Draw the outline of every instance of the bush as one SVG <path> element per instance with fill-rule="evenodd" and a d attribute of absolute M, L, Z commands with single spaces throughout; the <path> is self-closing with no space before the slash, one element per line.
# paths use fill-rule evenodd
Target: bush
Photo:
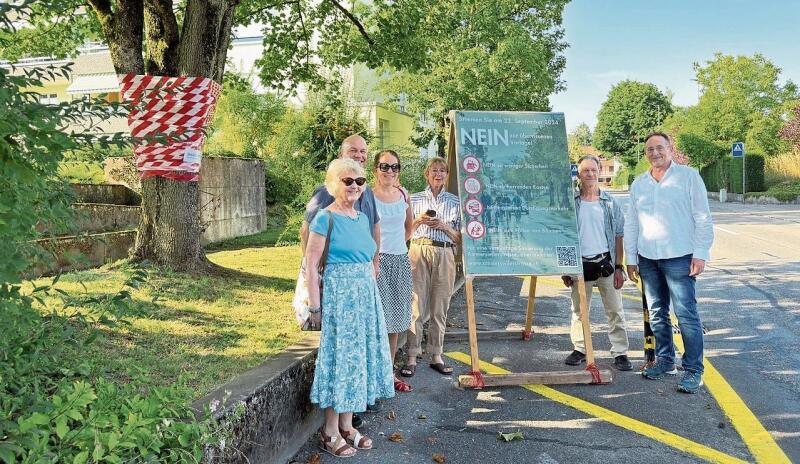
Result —
<path fill-rule="evenodd" d="M 707 190 L 712 191 L 717 191 L 723 188 L 727 189 L 730 193 L 742 193 L 742 158 L 725 157 L 718 160 L 701 169 L 700 173 L 706 185 Z M 748 191 L 762 191 L 765 189 L 764 182 L 764 157 L 758 154 L 747 154 L 746 159 L 747 172 L 746 175 L 746 187 Z"/>
<path fill-rule="evenodd" d="M 105 178 L 103 167 L 97 162 L 76 162 L 65 161 L 60 164 L 58 168 L 58 175 L 71 183 L 85 183 L 100 184 L 104 182 Z"/>
<path fill-rule="evenodd" d="M 240 82 L 228 79 L 227 74 L 222 94 L 214 114 L 211 132 L 205 147 L 207 152 L 216 156 L 259 157 L 263 155 L 263 149 L 269 139 L 273 134 L 273 127 L 281 118 L 286 109 L 286 102 L 281 98 L 269 93 L 261 94 L 255 93 L 249 82 Z"/>
<path fill-rule="evenodd" d="M 0 287 L 0 303 L 4 317 L 0 319 L 0 353 L 0 370 L 3 382 L 0 386 L 0 428 L 4 437 L 0 444 L 0 459 L 4 462 L 106 462 L 115 463 L 139 461 L 168 462 L 198 462 L 202 456 L 202 444 L 210 440 L 209 424 L 197 421 L 190 405 L 193 392 L 178 381 L 175 387 L 152 388 L 146 376 L 131 371 L 132 381 L 119 385 L 107 381 L 79 357 L 71 353 L 92 342 L 100 332 L 96 325 L 113 325 L 124 320 L 130 298 L 126 289 L 82 308 L 68 317 L 56 312 L 43 316 L 32 307 L 33 301 L 41 301 L 51 290 L 49 286 L 40 286 L 27 296 L 19 286 L 5 284 Z M 143 282 L 143 274 L 139 271 L 128 283 Z"/>
<path fill-rule="evenodd" d="M 765 191 L 764 174 L 764 169 L 765 161 L 763 155 L 752 153 L 748 153 L 744 159 L 746 170 L 745 187 L 747 191 L 754 192 Z M 730 164 L 730 191 L 737 193 L 742 193 L 742 180 L 743 158 L 726 158 Z"/>
<path fill-rule="evenodd" d="M 622 165 L 621 169 L 618 170 L 612 179 L 611 185 L 616 188 L 624 188 L 629 186 L 632 182 L 632 174 L 628 167 L 624 165 Z"/>
<path fill-rule="evenodd" d="M 780 201 L 790 202 L 800 199 L 800 180 L 793 181 L 786 181 L 771 187 L 765 192 L 758 192 L 757 194 L 753 194 L 752 196 L 762 196 L 773 197 Z"/>
<path fill-rule="evenodd" d="M 786 181 L 800 181 L 800 148 L 795 150 L 777 155 L 765 158 L 765 185 L 768 188 Z"/>

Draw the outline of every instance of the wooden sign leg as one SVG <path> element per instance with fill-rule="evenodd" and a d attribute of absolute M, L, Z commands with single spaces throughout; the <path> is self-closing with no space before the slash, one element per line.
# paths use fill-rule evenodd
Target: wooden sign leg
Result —
<path fill-rule="evenodd" d="M 537 280 L 537 276 L 530 276 L 529 293 L 528 298 L 526 318 L 525 327 L 523 334 L 523 340 L 530 340 L 532 336 L 532 330 L 533 314 L 535 302 L 535 296 Z"/>
<path fill-rule="evenodd" d="M 584 278 L 583 275 L 579 275 L 577 284 L 578 288 L 580 304 L 580 318 L 583 330 L 586 353 L 586 358 L 587 366 L 591 366 L 595 364 L 589 318 L 589 309 L 587 303 L 587 298 Z"/>
<path fill-rule="evenodd" d="M 467 302 L 467 316 L 469 340 L 471 359 L 471 366 L 472 372 L 480 372 L 476 322 L 473 286 L 473 277 L 466 277 L 465 283 Z"/>

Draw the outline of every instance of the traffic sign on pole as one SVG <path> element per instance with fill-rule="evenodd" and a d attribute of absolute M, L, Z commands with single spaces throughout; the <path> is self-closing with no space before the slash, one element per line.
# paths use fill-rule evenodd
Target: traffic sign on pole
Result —
<path fill-rule="evenodd" d="M 746 181 L 746 163 L 744 143 L 742 142 L 733 142 L 731 152 L 733 158 L 742 158 L 742 202 L 745 203 Z"/>
<path fill-rule="evenodd" d="M 732 145 L 732 149 L 731 151 L 732 157 L 736 158 L 740 157 L 744 157 L 745 155 L 744 143 L 742 142 L 734 142 Z"/>

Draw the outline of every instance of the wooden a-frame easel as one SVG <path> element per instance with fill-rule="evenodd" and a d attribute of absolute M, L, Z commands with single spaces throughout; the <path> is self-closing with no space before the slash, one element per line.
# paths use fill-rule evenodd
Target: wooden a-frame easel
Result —
<path fill-rule="evenodd" d="M 458 385 L 467 388 L 481 388 L 485 386 L 523 385 L 530 384 L 599 384 L 612 382 L 612 374 L 610 369 L 598 369 L 595 364 L 584 278 L 581 272 L 573 285 L 578 285 L 580 305 L 580 316 L 584 337 L 586 352 L 586 370 L 580 370 L 483 375 L 480 371 L 480 364 L 478 346 L 478 335 L 476 324 L 473 282 L 476 275 L 466 274 L 465 281 L 467 308 L 468 335 L 471 359 L 471 370 L 468 374 L 458 376 Z M 449 192 L 459 197 L 457 174 L 458 169 L 455 136 L 455 111 L 451 111 L 448 117 L 451 122 L 447 161 L 449 174 L 445 185 Z M 537 276 L 531 274 L 530 279 L 525 326 L 521 338 L 525 341 L 531 341 L 537 280 Z M 480 334 L 482 338 L 508 339 L 518 335 L 506 330 L 484 331 Z M 466 262 L 463 262 L 465 272 L 467 268 Z"/>
<path fill-rule="evenodd" d="M 510 385 L 541 384 L 574 384 L 578 383 L 593 384 L 608 383 L 612 381 L 612 372 L 608 369 L 598 369 L 595 364 L 589 319 L 587 300 L 583 275 L 579 275 L 577 280 L 572 285 L 578 285 L 580 305 L 580 317 L 585 341 L 587 369 L 582 370 L 514 373 L 510 374 L 480 375 L 480 366 L 478 346 L 478 334 L 476 326 L 475 305 L 473 283 L 474 276 L 466 276 L 465 282 L 467 309 L 468 335 L 471 359 L 471 373 L 458 376 L 458 382 L 461 387 L 476 388 Z M 525 325 L 521 338 L 526 341 L 532 339 L 533 316 L 534 312 L 537 280 L 537 276 L 530 276 L 530 280 Z M 503 337 L 509 335 L 509 330 L 481 332 L 482 338 Z"/>

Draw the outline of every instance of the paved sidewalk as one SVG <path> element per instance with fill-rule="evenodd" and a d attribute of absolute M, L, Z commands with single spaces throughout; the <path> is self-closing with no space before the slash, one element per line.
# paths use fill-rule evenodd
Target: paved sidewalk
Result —
<path fill-rule="evenodd" d="M 732 462 L 753 460 L 746 447 L 706 389 L 693 396 L 676 393 L 677 378 L 660 381 L 643 380 L 637 371 L 642 359 L 641 309 L 633 286 L 626 286 L 624 303 L 632 350 L 629 354 L 634 364 L 634 372 L 613 371 L 615 380 L 609 385 L 574 385 L 543 388 L 537 392 L 521 387 L 505 387 L 480 390 L 461 390 L 454 385 L 454 377 L 442 376 L 428 367 L 427 359 L 420 361 L 416 374 L 411 380 L 414 390 L 384 402 L 383 412 L 365 415 L 366 423 L 361 430 L 375 441 L 375 449 L 358 453 L 349 463 L 430 463 L 442 458 L 449 463 L 475 462 L 500 463 L 665 463 L 702 462 L 701 453 L 721 452 L 720 459 Z M 534 320 L 535 333 L 532 340 L 479 341 L 480 359 L 513 372 L 567 370 L 586 368 L 565 366 L 562 361 L 572 349 L 569 339 L 569 295 L 557 277 L 543 277 L 539 279 Z M 478 330 L 523 329 L 526 299 L 520 296 L 523 281 L 515 276 L 475 279 Z M 601 367 L 611 367 L 608 337 L 599 295 L 595 295 L 591 312 L 596 356 Z M 293 463 L 316 462 L 318 453 L 322 463 L 340 461 L 319 450 L 317 434 L 295 455 Z M 448 324 L 454 330 L 464 330 L 466 326 L 464 288 L 453 297 Z M 470 354 L 467 342 L 446 342 L 445 351 Z M 498 439 L 498 432 L 521 432 L 524 439 L 507 442 Z M 645 429 L 644 423 L 654 426 L 653 434 L 666 437 L 658 439 L 622 428 Z M 616 425 L 598 417 L 611 410 L 621 415 Z M 446 358 L 454 366 L 456 375 L 468 371 L 468 365 Z M 586 403 L 595 408 L 591 414 L 575 408 Z"/>

